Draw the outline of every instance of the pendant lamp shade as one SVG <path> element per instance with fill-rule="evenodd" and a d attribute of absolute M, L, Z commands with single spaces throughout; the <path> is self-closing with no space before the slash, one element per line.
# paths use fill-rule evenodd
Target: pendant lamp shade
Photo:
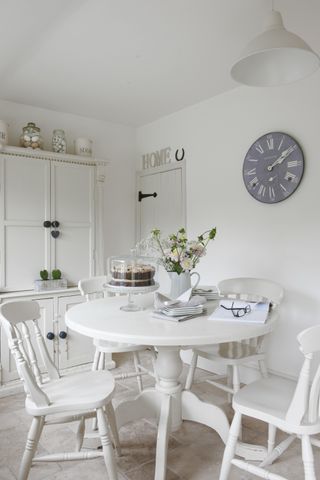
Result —
<path fill-rule="evenodd" d="M 265 31 L 256 37 L 248 44 L 241 57 L 231 68 L 231 75 L 233 79 L 240 83 L 252 86 L 258 86 L 263 87 L 287 84 L 303 78 L 315 72 L 320 67 L 320 60 L 318 55 L 298 36 L 286 30 L 284 27 L 280 12 L 272 11 L 268 15 Z"/>

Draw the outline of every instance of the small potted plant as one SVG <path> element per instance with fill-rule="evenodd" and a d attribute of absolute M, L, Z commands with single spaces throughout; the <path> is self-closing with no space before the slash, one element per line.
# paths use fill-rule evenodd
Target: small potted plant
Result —
<path fill-rule="evenodd" d="M 61 270 L 57 269 L 53 269 L 51 273 L 51 279 L 49 279 L 49 272 L 45 269 L 40 271 L 40 275 L 41 279 L 35 280 L 35 286 L 34 284 L 35 291 L 43 291 L 59 289 L 63 289 L 67 288 L 67 280 L 62 277 Z"/>

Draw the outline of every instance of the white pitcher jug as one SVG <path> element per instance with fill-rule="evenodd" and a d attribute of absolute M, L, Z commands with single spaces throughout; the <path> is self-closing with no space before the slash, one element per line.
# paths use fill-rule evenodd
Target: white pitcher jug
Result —
<path fill-rule="evenodd" d="M 198 278 L 193 286 L 192 284 L 192 288 L 196 288 L 199 283 L 200 279 L 199 273 L 195 272 L 191 273 L 187 271 L 180 274 L 175 273 L 177 272 L 168 272 L 171 281 L 170 298 L 174 299 L 180 296 L 182 293 L 191 288 L 191 277 L 194 275 Z"/>

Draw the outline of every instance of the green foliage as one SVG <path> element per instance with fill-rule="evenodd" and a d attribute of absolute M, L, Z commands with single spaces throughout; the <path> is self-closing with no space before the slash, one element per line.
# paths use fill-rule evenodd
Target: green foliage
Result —
<path fill-rule="evenodd" d="M 55 269 L 53 270 L 52 271 L 52 279 L 57 280 L 61 279 L 61 271 L 59 269 Z"/>
<path fill-rule="evenodd" d="M 45 270 L 41 270 L 40 272 L 40 276 L 42 280 L 48 280 L 48 275 L 49 277 L 48 271 L 44 269 Z"/>

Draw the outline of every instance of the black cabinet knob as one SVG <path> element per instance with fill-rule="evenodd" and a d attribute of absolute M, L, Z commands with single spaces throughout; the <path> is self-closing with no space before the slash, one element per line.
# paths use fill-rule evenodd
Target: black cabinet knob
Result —
<path fill-rule="evenodd" d="M 57 230 L 53 230 L 52 232 L 51 230 L 51 236 L 54 238 L 58 238 L 60 234 L 61 233 Z"/>
<path fill-rule="evenodd" d="M 47 336 L 47 339 L 52 340 L 53 340 L 55 336 L 53 332 L 48 332 L 46 336 Z"/>
<path fill-rule="evenodd" d="M 51 226 L 51 222 L 49 221 L 45 221 L 44 220 L 43 225 L 45 228 L 50 228 Z"/>
<path fill-rule="evenodd" d="M 65 339 L 67 336 L 67 332 L 63 331 L 61 331 L 59 332 L 59 336 L 61 339 Z"/>
<path fill-rule="evenodd" d="M 53 221 L 51 224 L 52 227 L 54 228 L 58 228 L 60 225 L 61 224 L 57 221 Z"/>

